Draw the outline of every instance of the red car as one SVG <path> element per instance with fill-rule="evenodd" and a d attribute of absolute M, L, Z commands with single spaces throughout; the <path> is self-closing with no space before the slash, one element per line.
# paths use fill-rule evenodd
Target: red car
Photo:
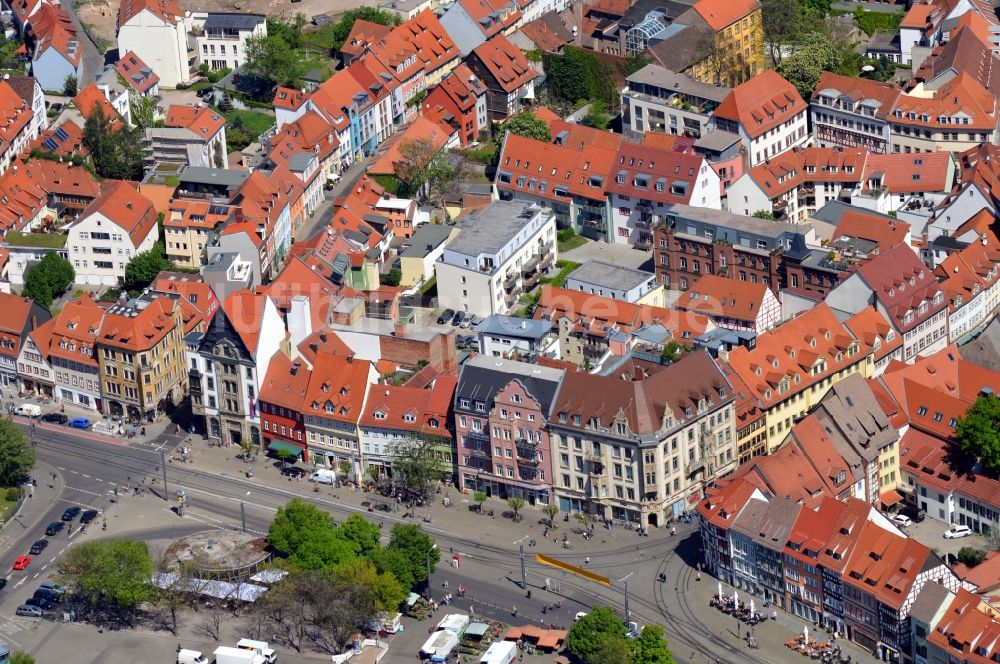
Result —
<path fill-rule="evenodd" d="M 13 564 L 13 570 L 24 570 L 30 565 L 31 561 L 31 557 L 27 556 L 19 556 Z"/>

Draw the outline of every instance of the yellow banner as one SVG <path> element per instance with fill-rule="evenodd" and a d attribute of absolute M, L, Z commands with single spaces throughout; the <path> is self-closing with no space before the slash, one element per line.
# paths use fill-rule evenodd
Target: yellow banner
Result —
<path fill-rule="evenodd" d="M 579 567 L 539 553 L 535 553 L 535 559 L 537 563 L 566 571 L 604 585 L 610 587 L 610 580 L 606 577 L 589 571 Z"/>

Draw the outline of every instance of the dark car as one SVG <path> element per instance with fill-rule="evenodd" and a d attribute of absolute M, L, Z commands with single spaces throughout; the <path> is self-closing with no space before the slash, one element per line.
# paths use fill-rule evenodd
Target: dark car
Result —
<path fill-rule="evenodd" d="M 445 324 L 449 322 L 454 315 L 455 311 L 451 309 L 445 309 L 440 315 L 437 320 L 437 324 Z"/>
<path fill-rule="evenodd" d="M 61 599 L 61 594 L 52 590 L 40 587 L 34 592 L 33 597 L 44 599 L 57 605 Z"/>
<path fill-rule="evenodd" d="M 34 597 L 34 596 L 25 601 L 25 605 L 30 606 L 35 606 L 45 611 L 51 610 L 55 605 L 54 603 L 41 597 Z"/>
<path fill-rule="evenodd" d="M 66 509 L 62 515 L 61 520 L 67 522 L 71 521 L 76 518 L 76 516 L 80 514 L 81 508 L 77 506 L 73 506 Z"/>
<path fill-rule="evenodd" d="M 65 526 L 65 524 L 61 522 L 51 522 L 44 533 L 48 536 L 53 536 L 58 534 Z"/>
<path fill-rule="evenodd" d="M 199 98 L 203 98 L 211 93 L 213 89 L 212 87 L 205 87 L 207 88 L 202 88 L 196 91 L 196 96 Z"/>
<path fill-rule="evenodd" d="M 65 424 L 68 420 L 67 416 L 61 413 L 56 412 L 44 414 L 41 418 L 42 421 L 58 424 Z"/>
<path fill-rule="evenodd" d="M 41 553 L 49 544 L 48 540 L 44 539 L 40 539 L 32 544 L 30 550 L 30 554 L 37 555 Z"/>
<path fill-rule="evenodd" d="M 296 466 L 288 466 L 281 471 L 283 476 L 284 475 L 294 479 L 297 479 L 301 477 L 305 477 L 307 473 L 304 469 Z"/>
<path fill-rule="evenodd" d="M 467 317 L 466 312 L 462 311 L 457 311 L 451 321 L 452 326 L 459 326 Z"/>
<path fill-rule="evenodd" d="M 80 520 L 80 524 L 87 524 L 95 520 L 99 516 L 99 512 L 96 510 L 87 510 L 82 513 Z"/>
<path fill-rule="evenodd" d="M 6 586 L 8 582 L 6 578 L 0 577 L 0 589 L 2 589 Z"/>

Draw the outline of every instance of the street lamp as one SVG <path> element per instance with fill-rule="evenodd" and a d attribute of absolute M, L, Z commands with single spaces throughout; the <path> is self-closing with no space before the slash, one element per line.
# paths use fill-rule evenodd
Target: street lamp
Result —
<path fill-rule="evenodd" d="M 242 532 L 246 532 L 247 530 L 246 522 L 245 505 L 244 500 L 251 495 L 251 491 L 247 491 L 245 495 L 243 500 L 240 501 L 241 520 Z"/>
<path fill-rule="evenodd" d="M 438 548 L 438 544 L 434 544 L 426 553 L 426 557 L 427 577 L 428 588 L 430 588 L 431 569 L 430 562 L 430 553 Z"/>
<path fill-rule="evenodd" d="M 521 586 L 523 590 L 527 590 L 526 577 L 526 564 L 524 548 L 524 540 L 530 537 L 527 535 L 514 543 L 519 545 L 520 566 L 521 576 Z"/>

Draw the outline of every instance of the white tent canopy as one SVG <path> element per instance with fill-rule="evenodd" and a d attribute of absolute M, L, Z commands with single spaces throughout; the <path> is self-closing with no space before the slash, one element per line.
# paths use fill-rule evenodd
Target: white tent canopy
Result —
<path fill-rule="evenodd" d="M 247 583 L 235 584 L 223 581 L 192 578 L 181 580 L 178 574 L 173 572 L 168 573 L 156 572 L 151 579 L 152 584 L 162 589 L 172 588 L 183 591 L 201 594 L 219 599 L 236 599 L 246 602 L 253 602 L 269 589 L 265 586 Z"/>

